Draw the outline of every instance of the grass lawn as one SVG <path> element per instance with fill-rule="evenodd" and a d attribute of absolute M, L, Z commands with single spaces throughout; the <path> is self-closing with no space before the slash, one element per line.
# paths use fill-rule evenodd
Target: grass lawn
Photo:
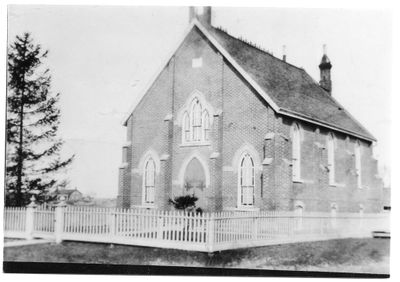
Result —
<path fill-rule="evenodd" d="M 64 242 L 60 244 L 46 244 L 4 248 L 4 261 L 58 262 L 110 264 L 195 266 L 263 269 L 284 270 L 344 272 L 389 274 L 389 254 L 390 240 L 366 238 L 367 239 L 346 239 L 289 244 L 218 252 L 211 256 L 206 253 L 165 249 L 118 245 L 72 242 Z"/>

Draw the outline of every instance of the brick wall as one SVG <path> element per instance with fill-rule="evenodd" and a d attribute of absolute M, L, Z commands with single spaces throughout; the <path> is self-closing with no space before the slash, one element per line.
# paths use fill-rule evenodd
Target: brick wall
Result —
<path fill-rule="evenodd" d="M 198 30 L 194 29 L 190 33 L 134 111 L 127 125 L 128 133 L 127 140 L 131 142 L 130 150 L 124 150 L 128 165 L 120 171 L 119 206 L 141 205 L 143 169 L 140 163 L 145 153 L 152 149 L 158 155 L 160 168 L 156 178 L 156 207 L 169 210 L 168 198 L 185 194 L 182 181 L 186 164 L 195 156 L 204 164 L 210 179 L 203 192 L 204 200 L 203 209 L 207 211 L 237 208 L 238 199 L 238 174 L 240 149 L 249 151 L 255 161 L 255 206 L 261 209 L 291 210 L 297 202 L 303 202 L 306 210 L 329 211 L 332 203 L 336 203 L 340 211 L 358 211 L 361 203 L 364 207 L 364 212 L 381 210 L 382 185 L 377 176 L 377 163 L 372 157 L 372 149 L 369 143 L 362 141 L 362 180 L 365 185 L 362 189 L 357 188 L 355 172 L 354 147 L 356 139 L 335 132 L 335 174 L 336 186 L 329 185 L 327 167 L 327 155 L 326 142 L 329 131 L 298 120 L 301 130 L 301 181 L 294 183 L 292 179 L 292 153 L 291 130 L 293 119 L 276 114 L 272 109 L 213 47 Z M 182 146 L 182 129 L 179 113 L 187 102 L 189 97 L 196 89 L 212 108 L 210 145 L 198 146 Z M 202 58 L 202 67 L 192 68 L 192 58 Z"/>

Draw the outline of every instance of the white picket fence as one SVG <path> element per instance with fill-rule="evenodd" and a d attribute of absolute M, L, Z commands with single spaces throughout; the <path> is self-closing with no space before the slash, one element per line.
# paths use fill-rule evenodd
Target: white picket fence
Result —
<path fill-rule="evenodd" d="M 36 207 L 32 205 L 27 208 L 5 208 L 5 237 L 30 238 L 53 238 L 58 242 L 66 240 L 111 243 L 211 252 L 223 250 L 285 243 L 353 237 L 370 237 L 372 231 L 383 231 L 389 229 L 389 215 L 384 213 L 375 214 L 339 213 L 334 217 L 328 213 L 305 213 L 301 216 L 292 212 L 273 211 L 243 212 L 235 211 L 197 214 L 184 212 L 140 209 L 123 209 L 65 206 L 61 205 L 55 208 Z"/>

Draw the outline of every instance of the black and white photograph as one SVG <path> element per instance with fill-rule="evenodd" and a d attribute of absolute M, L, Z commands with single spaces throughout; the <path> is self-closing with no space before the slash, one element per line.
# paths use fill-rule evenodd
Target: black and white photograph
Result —
<path fill-rule="evenodd" d="M 7 4 L 6 52 L 3 56 L 4 76 L 4 152 L 3 273 L 99 274 L 210 276 L 245 276 L 390 278 L 391 273 L 391 195 L 394 153 L 391 149 L 393 60 L 393 12 L 388 8 L 342 8 L 206 5 L 147 6 L 139 5 L 75 5 Z"/>

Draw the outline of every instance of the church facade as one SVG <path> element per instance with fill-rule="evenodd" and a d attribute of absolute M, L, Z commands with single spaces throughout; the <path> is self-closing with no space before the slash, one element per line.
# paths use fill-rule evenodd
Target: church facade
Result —
<path fill-rule="evenodd" d="M 119 185 L 118 206 L 123 207 L 138 207 L 168 210 L 173 208 L 168 204 L 168 199 L 192 193 L 199 198 L 197 205 L 205 211 L 240 210 L 291 210 L 357 212 L 377 212 L 382 210 L 382 193 L 383 184 L 377 173 L 377 160 L 373 159 L 372 148 L 375 138 L 332 97 L 332 85 L 330 74 L 332 65 L 327 55 L 323 55 L 320 65 L 321 80 L 318 84 L 303 70 L 249 43 L 231 36 L 227 32 L 211 26 L 211 8 L 206 7 L 198 9 L 190 8 L 191 23 L 185 37 L 146 91 L 140 101 L 124 120 L 127 131 L 127 141 L 123 148 L 123 163 L 119 169 Z"/>

